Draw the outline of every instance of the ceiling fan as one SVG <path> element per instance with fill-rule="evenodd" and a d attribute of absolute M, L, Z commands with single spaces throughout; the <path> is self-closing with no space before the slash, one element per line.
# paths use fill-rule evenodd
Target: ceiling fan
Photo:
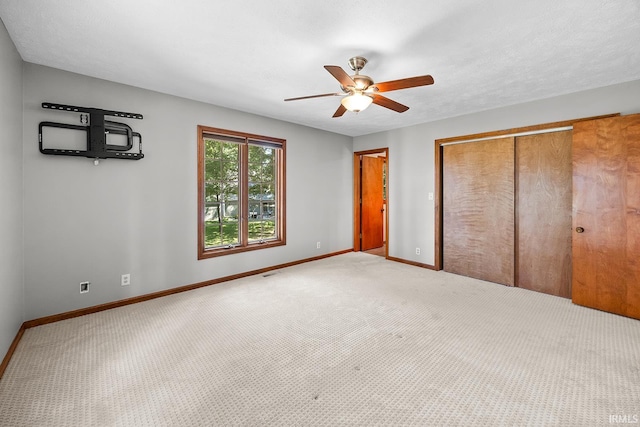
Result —
<path fill-rule="evenodd" d="M 349 59 L 348 64 L 355 74 L 350 76 L 339 66 L 327 65 L 323 67 L 335 78 L 339 81 L 342 93 L 330 93 L 285 99 L 284 101 L 290 101 L 331 96 L 345 96 L 332 118 L 340 117 L 348 110 L 356 113 L 365 109 L 372 103 L 376 104 L 400 113 L 407 111 L 409 107 L 392 100 L 378 93 L 434 84 L 434 79 L 429 75 L 419 76 L 391 81 L 376 83 L 368 76 L 359 74 L 366 64 L 368 59 L 357 56 Z"/>

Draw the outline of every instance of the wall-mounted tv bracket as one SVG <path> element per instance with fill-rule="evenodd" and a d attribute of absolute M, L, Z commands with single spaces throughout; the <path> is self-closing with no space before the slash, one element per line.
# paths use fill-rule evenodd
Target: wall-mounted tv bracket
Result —
<path fill-rule="evenodd" d="M 41 153 L 51 155 L 81 156 L 94 159 L 96 166 L 100 159 L 115 158 L 131 160 L 138 160 L 144 157 L 142 150 L 142 138 L 139 132 L 134 132 L 128 124 L 106 120 L 104 116 L 111 116 L 138 119 L 143 119 L 142 114 L 115 111 L 50 103 L 44 102 L 42 108 L 81 113 L 80 123 L 87 123 L 87 113 L 89 117 L 87 126 L 50 122 L 46 121 L 39 124 L 39 149 Z M 87 135 L 87 141 L 86 150 L 43 148 L 43 127 L 49 127 L 85 131 Z M 107 144 L 107 134 L 125 135 L 127 139 L 126 145 Z M 133 148 L 133 141 L 134 137 L 139 139 L 138 152 L 126 152 Z"/>

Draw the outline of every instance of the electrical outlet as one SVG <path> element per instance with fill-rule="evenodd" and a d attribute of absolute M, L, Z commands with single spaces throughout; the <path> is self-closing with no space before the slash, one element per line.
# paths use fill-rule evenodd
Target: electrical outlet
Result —
<path fill-rule="evenodd" d="M 321 248 L 321 243 L 319 240 L 316 245 L 316 248 L 319 249 Z"/>
<path fill-rule="evenodd" d="M 89 292 L 89 288 L 90 282 L 86 281 L 88 282 L 81 282 L 80 285 L 80 293 L 87 293 Z"/>
<path fill-rule="evenodd" d="M 121 286 L 129 286 L 130 284 L 130 274 L 126 273 L 128 274 L 122 274 L 121 279 Z"/>
<path fill-rule="evenodd" d="M 416 251 L 416 255 L 420 255 L 421 251 L 419 247 L 417 247 L 415 253 Z"/>

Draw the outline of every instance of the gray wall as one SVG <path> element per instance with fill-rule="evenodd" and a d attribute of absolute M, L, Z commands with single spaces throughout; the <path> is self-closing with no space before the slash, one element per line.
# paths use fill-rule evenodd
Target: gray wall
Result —
<path fill-rule="evenodd" d="M 30 319 L 306 258 L 352 248 L 352 138 L 210 105 L 31 64 L 24 63 L 24 146 L 25 296 L 26 318 Z M 287 139 L 287 246 L 197 261 L 196 134 L 198 124 Z M 40 104 L 45 101 L 139 113 L 145 115 L 143 120 L 121 120 L 142 134 L 145 158 L 139 161 L 104 160 L 96 167 L 90 159 L 44 155 L 38 152 L 37 131 L 39 121 L 79 123 L 79 115 L 42 109 Z M 131 273 L 131 286 L 120 287 L 120 274 Z M 91 281 L 90 293 L 79 294 L 80 281 Z M 316 241 L 321 241 L 321 249 L 316 249 Z"/>
<path fill-rule="evenodd" d="M 342 136 L 270 119 L 31 64 L 24 64 L 24 149 L 24 303 L 26 320 L 350 248 L 352 247 L 351 152 L 389 146 L 390 255 L 427 264 L 434 262 L 434 203 L 426 197 L 434 188 L 434 139 L 617 112 L 625 114 L 640 112 L 640 81 L 632 82 L 355 138 Z M 287 246 L 200 261 L 196 260 L 196 128 L 198 124 L 272 136 L 287 139 Z M 78 123 L 77 115 L 41 109 L 40 104 L 45 101 L 143 113 L 144 121 L 124 120 L 143 135 L 145 159 L 138 161 L 106 160 L 96 167 L 90 159 L 41 155 L 37 148 L 37 124 L 44 120 Z M 20 168 L 19 159 L 1 172 L 10 175 L 10 185 L 2 188 L 4 198 L 19 200 Z M 14 262 L 2 265 L 21 283 L 20 259 L 13 251 Z M 12 217 L 2 224 L 20 224 L 21 208 L 12 208 L 1 213 Z M 89 294 L 79 294 L 79 282 L 87 280 L 92 283 Z M 132 285 L 120 287 L 120 274 L 131 273 Z M 9 329 L 13 335 L 21 317 L 13 312 Z M 20 71 L 2 77 L 2 83 L 20 79 Z M 19 236 L 8 239 L 12 251 L 21 246 Z M 2 287 L 2 292 L 20 294 L 19 286 Z M 17 311 L 16 297 L 10 296 L 11 312 Z M 421 255 L 415 255 L 415 247 L 421 247 Z M 3 233 L 16 233 L 14 226 Z"/>
<path fill-rule="evenodd" d="M 3 150 L 0 154 L 0 328 L 0 361 L 4 356 L 23 321 L 23 218 L 22 137 L 22 61 L 2 22 L 0 21 L 0 146 Z"/>
<path fill-rule="evenodd" d="M 434 140 L 442 138 L 532 125 L 619 112 L 625 114 L 640 113 L 640 81 L 626 83 L 473 114 L 354 138 L 354 151 L 389 147 L 389 255 L 432 265 L 434 261 L 434 202 L 428 200 L 428 193 L 434 192 Z M 421 248 L 421 255 L 415 255 L 415 247 Z"/>

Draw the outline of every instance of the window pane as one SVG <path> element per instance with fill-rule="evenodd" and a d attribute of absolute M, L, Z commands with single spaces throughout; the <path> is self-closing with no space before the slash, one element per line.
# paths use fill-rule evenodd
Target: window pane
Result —
<path fill-rule="evenodd" d="M 264 154 L 262 162 L 262 178 L 261 176 L 263 182 L 270 182 L 275 180 L 275 150 L 270 148 L 264 148 Z"/>
<path fill-rule="evenodd" d="M 238 180 L 238 162 L 236 158 L 235 161 L 225 161 L 222 165 L 222 175 L 221 179 L 228 180 Z"/>
<path fill-rule="evenodd" d="M 261 182 L 268 182 L 272 180 L 274 176 L 274 151 L 272 148 L 254 147 L 255 149 L 254 161 L 255 173 L 250 179 Z"/>
<path fill-rule="evenodd" d="M 276 217 L 276 204 L 272 202 L 263 202 L 262 205 L 262 218 L 265 219 L 271 219 Z"/>
<path fill-rule="evenodd" d="M 220 158 L 221 146 L 218 141 L 217 141 L 213 139 L 205 139 L 205 158 Z"/>
<path fill-rule="evenodd" d="M 258 183 L 251 183 L 250 181 L 248 190 L 249 194 L 249 199 L 254 200 L 260 200 L 262 197 L 262 192 L 261 185 Z"/>
<path fill-rule="evenodd" d="M 222 194 L 220 182 L 213 182 L 211 183 L 209 182 L 205 184 L 205 203 L 216 202 L 220 202 Z"/>
<path fill-rule="evenodd" d="M 208 248 L 219 246 L 222 244 L 221 222 L 217 221 L 205 221 L 205 247 Z"/>
<path fill-rule="evenodd" d="M 262 185 L 262 193 L 261 191 L 262 196 L 261 199 L 267 201 L 271 201 L 275 200 L 275 194 L 273 186 L 270 183 L 266 183 Z"/>
<path fill-rule="evenodd" d="M 239 186 L 237 182 L 228 182 L 224 184 L 222 195 L 223 200 L 227 203 L 233 202 L 237 205 L 239 198 Z"/>
<path fill-rule="evenodd" d="M 261 181 L 264 182 L 275 182 L 275 167 L 274 162 L 269 162 L 264 164 L 262 168 L 262 172 Z"/>
<path fill-rule="evenodd" d="M 275 232 L 275 221 L 271 220 L 249 220 L 249 241 L 254 242 L 264 240 L 272 239 L 276 237 Z"/>
<path fill-rule="evenodd" d="M 214 203 L 210 204 L 207 204 L 207 206 L 205 209 L 205 215 L 204 217 L 205 221 L 216 221 L 216 222 L 220 220 L 220 204 L 218 203 Z"/>
<path fill-rule="evenodd" d="M 260 204 L 256 202 L 251 201 L 249 204 L 249 219 L 259 219 L 261 214 L 260 209 Z"/>
<path fill-rule="evenodd" d="M 256 146 L 249 146 L 249 158 L 248 169 L 249 181 L 257 182 L 260 181 L 261 175 L 262 161 L 263 155 L 263 151 L 262 147 Z"/>
<path fill-rule="evenodd" d="M 276 218 L 275 214 L 276 198 L 276 182 L 275 165 L 276 149 L 270 146 L 249 145 L 249 193 L 250 205 L 249 230 L 249 242 L 255 242 L 277 238 L 276 231 Z"/>
<path fill-rule="evenodd" d="M 235 245 L 239 244 L 240 240 L 238 221 L 239 211 L 239 206 L 237 201 L 224 203 L 223 213 L 222 230 L 222 245 L 226 246 L 229 245 Z"/>
<path fill-rule="evenodd" d="M 217 246 L 222 244 L 221 235 L 220 208 L 219 204 L 215 204 L 206 206 L 204 220 L 205 218 L 205 247 L 212 247 Z"/>
<path fill-rule="evenodd" d="M 236 202 L 228 202 L 224 204 L 224 219 L 231 221 L 231 220 L 236 221 L 238 220 L 239 212 L 238 207 L 238 203 Z"/>
<path fill-rule="evenodd" d="M 205 182 L 204 189 L 205 247 L 208 248 L 238 244 L 240 240 L 238 229 L 239 204 L 238 206 L 239 194 L 238 176 L 240 145 L 212 138 L 205 140 Z"/>
<path fill-rule="evenodd" d="M 205 181 L 209 182 L 212 181 L 218 181 L 222 179 L 221 163 L 219 159 L 212 159 L 210 158 L 205 160 Z"/>
<path fill-rule="evenodd" d="M 235 245 L 239 244 L 239 232 L 238 221 L 233 219 L 228 219 L 223 222 L 222 227 L 222 244 L 226 246 L 227 245 Z"/>
<path fill-rule="evenodd" d="M 240 149 L 240 145 L 236 144 L 220 142 L 222 145 L 222 158 L 225 162 L 229 162 L 236 161 L 237 163 L 238 158 L 238 154 Z"/>

